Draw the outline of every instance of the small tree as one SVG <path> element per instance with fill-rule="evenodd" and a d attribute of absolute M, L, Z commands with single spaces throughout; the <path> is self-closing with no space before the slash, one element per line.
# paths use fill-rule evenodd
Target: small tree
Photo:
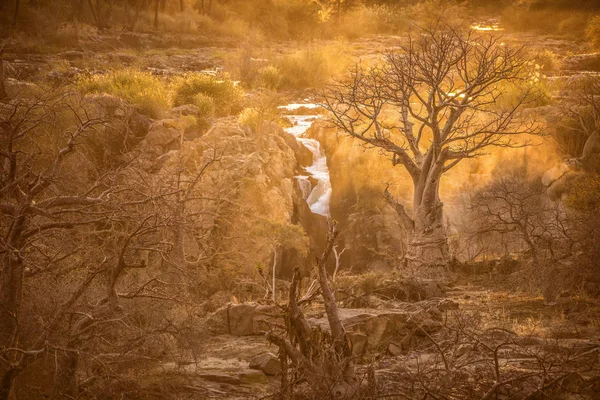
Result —
<path fill-rule="evenodd" d="M 272 249 L 273 258 L 272 269 L 272 280 L 271 287 L 272 301 L 276 302 L 276 277 L 278 261 L 278 255 L 281 249 L 294 249 L 298 251 L 303 255 L 306 255 L 308 251 L 308 238 L 302 227 L 286 222 L 282 222 L 270 220 L 261 220 L 257 228 L 257 236 L 262 237 L 266 237 L 268 242 Z"/>
<path fill-rule="evenodd" d="M 475 231 L 477 235 L 499 234 L 512 237 L 517 247 L 525 250 L 531 257 L 531 266 L 535 280 L 541 284 L 544 297 L 547 303 L 554 302 L 559 289 L 557 280 L 561 262 L 573 254 L 577 244 L 573 230 L 569 223 L 566 209 L 560 201 L 551 201 L 545 193 L 545 188 L 539 179 L 530 181 L 518 173 L 501 178 L 487 185 L 471 198 L 471 210 L 475 217 Z"/>
<path fill-rule="evenodd" d="M 400 46 L 401 51 L 391 51 L 385 55 L 382 65 L 367 69 L 357 65 L 352 72 L 350 80 L 337 83 L 325 95 L 324 105 L 331 113 L 331 120 L 339 130 L 370 147 L 379 149 L 391 156 L 392 165 L 403 165 L 412 179 L 414 190 L 411 214 L 388 196 L 412 236 L 406 258 L 414 265 L 438 265 L 447 263 L 449 255 L 439 190 L 440 178 L 462 160 L 482 156 L 491 147 L 522 147 L 526 142 L 516 140 L 519 135 L 539 133 L 534 123 L 524 124 L 517 118 L 519 108 L 531 98 L 532 89 L 526 85 L 518 93 L 516 101 L 498 102 L 508 90 L 506 86 L 527 80 L 529 63 L 521 59 L 522 49 L 503 45 L 498 38 L 480 36 L 472 32 L 466 33 L 446 27 L 438 27 L 432 30 L 422 29 L 419 36 L 411 36 L 406 44 Z"/>

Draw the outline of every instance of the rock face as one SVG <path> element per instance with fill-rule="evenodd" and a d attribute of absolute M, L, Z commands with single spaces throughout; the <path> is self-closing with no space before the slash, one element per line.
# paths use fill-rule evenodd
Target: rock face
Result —
<path fill-rule="evenodd" d="M 317 122 L 306 132 L 305 136 L 318 140 L 326 153 L 332 188 L 332 194 L 330 207 L 332 216 L 340 223 L 340 248 L 347 248 L 341 259 L 342 264 L 352 268 L 353 272 L 363 272 L 382 267 L 388 270 L 399 265 L 406 251 L 405 240 L 407 236 L 394 210 L 386 203 L 383 195 L 385 187 L 383 182 L 391 180 L 409 182 L 410 177 L 401 177 L 402 170 L 398 168 L 393 169 L 388 159 L 373 151 L 367 151 L 358 143 L 348 139 L 339 140 L 333 129 Z"/>

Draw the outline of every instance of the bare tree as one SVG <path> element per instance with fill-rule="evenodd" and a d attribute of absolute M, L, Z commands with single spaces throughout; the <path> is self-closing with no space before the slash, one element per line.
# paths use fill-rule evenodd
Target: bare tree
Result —
<path fill-rule="evenodd" d="M 4 374 L 0 391 L 0 400 L 8 398 L 14 377 L 22 370 L 26 351 L 22 354 L 15 350 L 21 342 L 20 324 L 24 282 L 27 276 L 52 268 L 58 262 L 71 257 L 77 252 L 68 246 L 56 250 L 40 242 L 41 237 L 51 238 L 79 227 L 96 223 L 106 217 L 93 212 L 94 207 L 101 206 L 108 194 L 101 177 L 79 187 L 78 178 L 68 183 L 63 179 L 72 166 L 71 162 L 84 136 L 106 122 L 101 118 L 91 116 L 82 108 L 81 99 L 65 93 L 53 94 L 44 93 L 33 98 L 19 98 L 1 106 L 0 128 L 2 132 L 0 193 L 2 198 L 0 205 L 2 211 L 0 249 L 2 256 L 2 272 L 0 282 L 0 350 Z M 60 132 L 61 118 L 74 121 L 73 125 Z"/>
<path fill-rule="evenodd" d="M 522 49 L 503 45 L 498 38 L 480 36 L 472 32 L 464 33 L 456 29 L 439 26 L 433 30 L 422 29 L 419 35 L 410 37 L 407 44 L 401 45 L 399 51 L 391 51 L 385 55 L 383 64 L 369 69 L 358 65 L 352 72 L 350 80 L 338 82 L 325 95 L 324 105 L 332 114 L 331 120 L 339 130 L 363 143 L 391 155 L 392 165 L 402 165 L 412 178 L 414 190 L 411 214 L 399 203 L 393 204 L 401 219 L 412 233 L 407 259 L 413 265 L 435 265 L 446 264 L 448 260 L 448 247 L 439 192 L 440 178 L 462 160 L 482 156 L 491 147 L 522 147 L 526 142 L 516 140 L 519 135 L 540 133 L 533 122 L 525 124 L 518 118 L 518 109 L 533 96 L 529 87 L 520 94 L 518 100 L 507 105 L 497 103 L 504 93 L 503 85 L 527 80 L 528 63 L 521 58 Z"/>
<path fill-rule="evenodd" d="M 335 222 L 330 220 L 328 224 L 327 244 L 322 256 L 317 259 L 317 270 L 319 283 L 331 332 L 329 349 L 323 340 L 318 338 L 318 334 L 312 331 L 299 305 L 298 296 L 300 276 L 298 268 L 295 270 L 289 294 L 289 300 L 286 318 L 290 322 L 287 331 L 288 339 L 272 333 L 267 335 L 267 339 L 279 347 L 281 352 L 284 356 L 284 365 L 290 360 L 293 367 L 297 369 L 302 379 L 306 379 L 310 384 L 314 393 L 322 398 L 350 398 L 358 389 L 349 341 L 338 311 L 333 292 L 329 285 L 325 265 L 333 249 L 338 233 Z M 293 390 L 293 382 L 286 382 L 288 372 L 284 372 L 282 390 Z M 305 303 L 313 298 L 304 298 Z"/>
<path fill-rule="evenodd" d="M 2 258 L 2 272 L 0 276 L 0 399 L 4 400 L 10 397 L 15 378 L 44 354 L 55 353 L 55 380 L 51 394 L 52 398 L 77 397 L 78 385 L 76 380 L 80 358 L 93 354 L 94 363 L 107 358 L 114 364 L 114 352 L 101 350 L 111 346 L 115 326 L 119 326 L 119 337 L 124 343 L 113 346 L 130 354 L 148 338 L 135 315 L 135 303 L 143 310 L 151 305 L 142 302 L 151 300 L 162 304 L 182 299 L 182 279 L 173 279 L 173 274 L 186 274 L 185 265 L 169 259 L 178 242 L 168 240 L 182 222 L 179 205 L 197 199 L 189 194 L 207 168 L 199 168 L 191 181 L 174 186 L 158 178 L 153 181 L 136 166 L 135 161 L 105 170 L 94 164 L 89 141 L 106 130 L 113 132 L 119 124 L 108 121 L 91 100 L 71 93 L 22 93 L 16 98 L 0 105 L 0 194 L 0 254 Z M 126 326 L 137 339 L 132 341 L 123 333 Z M 36 315 L 22 312 L 33 307 Z M 151 315 L 159 323 L 160 317 Z"/>
<path fill-rule="evenodd" d="M 518 398 L 525 399 L 574 397 L 582 399 L 592 399 L 596 397 L 595 382 L 598 371 L 597 359 L 600 348 L 597 344 L 586 341 L 575 343 L 571 340 L 538 337 L 538 332 L 533 331 L 521 336 L 510 330 L 498 327 L 486 327 L 476 315 L 459 310 L 447 314 L 442 322 L 443 329 L 435 336 L 427 335 L 429 346 L 399 357 L 398 361 L 406 365 L 397 372 L 387 373 L 378 380 L 384 383 L 382 390 L 389 397 L 408 399 L 470 399 L 487 400 L 503 398 Z"/>
<path fill-rule="evenodd" d="M 540 180 L 529 181 L 517 172 L 490 183 L 472 197 L 471 210 L 475 217 L 474 233 L 478 236 L 493 234 L 511 237 L 518 249 L 525 249 L 531 257 L 532 266 L 530 270 L 535 272 L 534 277 L 535 282 L 542 287 L 546 302 L 553 303 L 559 292 L 558 272 L 561 262 L 572 255 L 577 247 L 577 242 L 564 205 L 559 201 L 552 201 L 545 195 L 545 189 Z"/>

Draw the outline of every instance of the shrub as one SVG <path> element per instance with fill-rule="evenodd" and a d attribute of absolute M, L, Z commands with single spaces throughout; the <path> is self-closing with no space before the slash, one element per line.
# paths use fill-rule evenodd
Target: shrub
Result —
<path fill-rule="evenodd" d="M 199 93 L 194 96 L 193 104 L 197 106 L 199 110 L 199 116 L 204 117 L 209 117 L 214 115 L 215 111 L 215 104 L 213 98 L 203 93 Z"/>
<path fill-rule="evenodd" d="M 586 38 L 593 48 L 600 50 L 600 14 L 591 19 L 588 24 L 586 30 Z"/>
<path fill-rule="evenodd" d="M 256 130 L 258 124 L 259 118 L 259 111 L 255 108 L 244 108 L 238 118 L 240 124 L 246 125 L 255 130 Z"/>
<path fill-rule="evenodd" d="M 190 73 L 175 80 L 173 89 L 174 95 L 174 105 L 195 104 L 198 94 L 202 94 L 213 99 L 217 115 L 229 115 L 238 111 L 241 107 L 243 96 L 243 91 L 231 80 L 227 77 L 220 78 L 200 73 Z M 207 100 L 200 100 L 205 102 Z"/>
<path fill-rule="evenodd" d="M 406 16 L 406 11 L 398 12 L 397 9 L 386 5 L 374 5 L 369 7 L 365 6 L 361 6 L 354 9 L 345 14 L 337 26 L 338 33 L 349 39 L 353 39 L 374 34 L 390 34 L 397 33 L 408 28 L 409 22 Z"/>
<path fill-rule="evenodd" d="M 317 87 L 322 86 L 327 83 L 330 78 L 343 72 L 349 64 L 349 59 L 341 46 L 324 46 L 324 47 L 304 49 L 284 56 L 277 61 L 277 68 L 281 71 L 282 77 L 281 85 L 286 88 L 293 89 L 302 89 L 310 87 Z"/>
<path fill-rule="evenodd" d="M 164 84 L 161 80 L 149 73 L 131 69 L 122 69 L 124 70 L 113 71 L 104 75 L 95 75 L 83 78 L 77 82 L 77 86 L 80 91 L 84 93 L 104 93 L 113 95 L 121 98 L 132 104 L 137 106 L 141 112 L 154 118 L 160 117 L 170 106 L 169 98 L 169 94 Z"/>
<path fill-rule="evenodd" d="M 269 65 L 258 70 L 258 74 L 261 86 L 269 89 L 274 90 L 278 89 L 281 83 L 282 77 L 280 70 L 275 66 Z"/>

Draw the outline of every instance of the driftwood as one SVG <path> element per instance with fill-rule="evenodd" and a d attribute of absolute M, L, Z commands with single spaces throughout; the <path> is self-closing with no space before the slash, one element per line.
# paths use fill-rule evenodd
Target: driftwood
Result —
<path fill-rule="evenodd" d="M 289 302 L 286 312 L 287 338 L 271 333 L 266 336 L 268 340 L 279 347 L 281 354 L 291 362 L 291 366 L 298 372 L 300 379 L 308 382 L 313 391 L 322 398 L 344 398 L 355 392 L 358 387 L 356 380 L 351 351 L 344 327 L 341 321 L 333 293 L 330 287 L 325 268 L 326 261 L 332 252 L 334 244 L 338 234 L 335 222 L 330 220 L 328 224 L 328 242 L 322 256 L 317 258 L 317 265 L 318 279 L 331 332 L 330 342 L 324 337 L 322 332 L 311 328 L 298 304 L 300 275 L 298 269 L 295 270 L 289 293 Z M 284 398 L 290 395 L 289 391 L 294 389 L 287 372 L 282 377 L 282 390 Z"/>

